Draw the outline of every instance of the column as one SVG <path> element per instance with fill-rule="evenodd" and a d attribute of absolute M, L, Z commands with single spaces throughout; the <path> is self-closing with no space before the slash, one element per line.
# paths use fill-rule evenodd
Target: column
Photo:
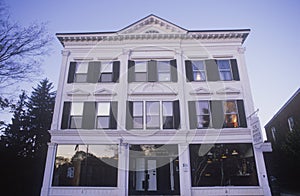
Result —
<path fill-rule="evenodd" d="M 190 163 L 188 143 L 181 143 L 183 144 L 179 144 L 179 164 L 180 186 L 180 195 L 183 196 L 190 196 L 191 194 L 191 178 L 190 167 Z"/>

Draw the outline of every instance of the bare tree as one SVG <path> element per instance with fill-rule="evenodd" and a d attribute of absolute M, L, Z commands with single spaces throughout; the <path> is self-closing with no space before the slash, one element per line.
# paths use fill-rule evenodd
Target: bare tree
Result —
<path fill-rule="evenodd" d="M 7 92 L 7 88 L 17 83 L 30 81 L 37 76 L 39 76 L 41 71 L 40 66 L 42 61 L 42 57 L 47 54 L 48 50 L 50 44 L 52 39 L 47 32 L 45 24 L 32 24 L 27 27 L 23 27 L 15 22 L 11 22 L 8 12 L 7 7 L 0 1 L 0 91 L 3 96 L 3 91 Z"/>

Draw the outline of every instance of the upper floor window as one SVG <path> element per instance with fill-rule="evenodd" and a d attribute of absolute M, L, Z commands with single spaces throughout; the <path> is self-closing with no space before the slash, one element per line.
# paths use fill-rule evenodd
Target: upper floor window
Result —
<path fill-rule="evenodd" d="M 288 120 L 289 130 L 292 131 L 293 131 L 294 127 L 295 126 L 293 117 L 289 117 Z"/>
<path fill-rule="evenodd" d="M 225 128 L 230 128 L 247 127 L 246 118 L 244 108 L 243 100 L 236 100 L 224 101 L 214 100 L 210 101 L 206 100 L 199 101 L 188 101 L 189 113 L 190 129 L 213 128 L 218 128 L 216 129 Z"/>
<path fill-rule="evenodd" d="M 179 100 L 175 101 L 127 101 L 126 128 L 128 129 L 178 129 L 180 125 L 180 121 Z"/>
<path fill-rule="evenodd" d="M 271 132 L 273 140 L 276 141 L 276 128 L 275 127 L 271 127 Z"/>
<path fill-rule="evenodd" d="M 209 59 L 207 60 L 186 60 L 185 62 L 186 74 L 186 78 L 188 82 L 195 81 L 229 81 L 233 80 L 240 81 L 237 63 L 236 59 L 229 59 L 219 60 L 213 59 Z"/>
<path fill-rule="evenodd" d="M 94 128 L 101 129 L 117 129 L 117 111 L 118 104 L 114 100 L 110 102 L 64 102 L 63 112 L 62 119 L 61 128 L 64 129 L 96 129 Z"/>
<path fill-rule="evenodd" d="M 155 60 L 145 61 L 133 61 L 129 60 L 128 63 L 128 82 L 164 82 L 168 81 L 177 82 L 177 64 L 175 58 L 174 60 L 168 61 L 159 61 Z"/>
<path fill-rule="evenodd" d="M 85 83 L 109 82 L 118 82 L 119 78 L 120 66 L 120 62 L 118 61 L 108 62 L 92 61 L 90 62 L 70 62 L 70 64 L 67 83 L 76 83 L 78 82 Z"/>

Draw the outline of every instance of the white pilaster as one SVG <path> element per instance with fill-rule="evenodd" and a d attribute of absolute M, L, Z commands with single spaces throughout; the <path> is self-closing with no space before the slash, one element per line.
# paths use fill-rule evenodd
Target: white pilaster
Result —
<path fill-rule="evenodd" d="M 191 194 L 191 178 L 190 167 L 189 154 L 188 143 L 178 144 L 179 152 L 179 162 L 180 166 L 179 166 L 180 184 L 180 195 L 183 196 L 190 196 Z"/>

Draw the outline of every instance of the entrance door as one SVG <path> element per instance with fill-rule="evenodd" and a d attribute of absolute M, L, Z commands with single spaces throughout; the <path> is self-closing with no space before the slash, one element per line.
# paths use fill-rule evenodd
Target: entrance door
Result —
<path fill-rule="evenodd" d="M 148 182 L 148 191 L 156 191 L 157 189 L 157 183 L 156 166 L 156 160 L 148 160 L 147 163 L 147 173 L 149 173 L 145 175 L 149 177 Z"/>
<path fill-rule="evenodd" d="M 148 160 L 144 158 L 137 158 L 136 161 L 136 170 L 137 168 L 136 175 L 136 190 L 139 191 L 156 191 L 157 189 L 157 184 L 156 165 L 156 160 Z"/>

